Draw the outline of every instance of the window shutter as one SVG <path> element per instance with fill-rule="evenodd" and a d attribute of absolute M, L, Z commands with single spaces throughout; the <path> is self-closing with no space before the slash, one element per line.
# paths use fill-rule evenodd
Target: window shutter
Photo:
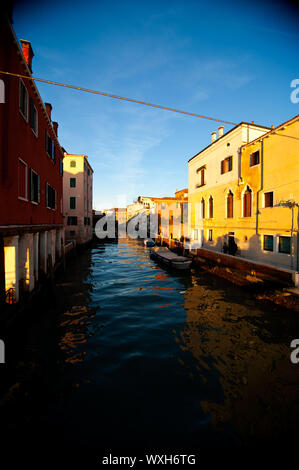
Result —
<path fill-rule="evenodd" d="M 33 201 L 34 197 L 34 190 L 33 177 L 33 173 L 31 168 L 30 170 L 30 200 Z"/>
<path fill-rule="evenodd" d="M 46 207 L 49 207 L 49 203 L 48 192 L 48 183 L 45 183 L 45 189 L 46 203 Z"/>
<path fill-rule="evenodd" d="M 45 147 L 47 153 L 48 150 L 48 133 L 46 129 L 45 134 Z"/>
<path fill-rule="evenodd" d="M 56 148 L 53 140 L 52 142 L 52 147 L 53 161 L 55 164 L 56 160 Z"/>
<path fill-rule="evenodd" d="M 38 174 L 37 179 L 37 202 L 40 203 L 40 177 Z"/>
<path fill-rule="evenodd" d="M 225 173 L 224 172 L 224 160 L 222 160 L 221 163 L 221 174 Z"/>
<path fill-rule="evenodd" d="M 253 166 L 253 162 L 252 164 L 253 160 L 253 156 L 254 155 L 250 154 L 250 166 Z"/>
<path fill-rule="evenodd" d="M 228 171 L 231 171 L 232 169 L 232 157 L 231 155 L 228 159 Z"/>
<path fill-rule="evenodd" d="M 34 99 L 30 98 L 30 125 L 33 130 L 35 125 L 34 120 L 34 105 L 33 100 Z"/>

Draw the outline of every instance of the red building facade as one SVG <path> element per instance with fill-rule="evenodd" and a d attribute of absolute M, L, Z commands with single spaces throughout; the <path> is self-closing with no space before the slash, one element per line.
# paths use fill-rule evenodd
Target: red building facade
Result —
<path fill-rule="evenodd" d="M 32 67 L 33 51 L 29 41 L 17 40 L 9 19 L 1 19 L 0 32 L 0 70 L 19 75 L 23 77 L 0 74 L 0 300 L 10 303 L 18 301 L 24 291 L 32 291 L 42 274 L 48 274 L 62 257 L 64 253 L 64 236 L 62 207 L 63 167 L 62 161 L 64 154 L 57 137 L 58 124 L 51 120 L 52 105 L 43 102 L 34 81 L 27 77 L 32 77 Z M 7 292 L 11 295 L 7 301 Z"/>
<path fill-rule="evenodd" d="M 28 224 L 32 225 L 47 224 L 63 224 L 62 205 L 62 165 L 63 153 L 57 138 L 57 123 L 51 121 L 51 105 L 43 103 L 34 81 L 17 77 L 1 74 L 0 78 L 4 84 L 4 103 L 0 103 L 0 225 Z M 33 52 L 29 41 L 21 41 L 21 48 L 11 26 L 8 21 L 0 30 L 0 43 L 6 46 L 0 48 L 0 70 L 6 71 L 26 76 L 31 76 L 31 71 Z"/>

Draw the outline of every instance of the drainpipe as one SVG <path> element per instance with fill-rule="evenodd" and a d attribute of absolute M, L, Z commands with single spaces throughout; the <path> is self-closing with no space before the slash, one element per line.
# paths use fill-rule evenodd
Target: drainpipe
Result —
<path fill-rule="evenodd" d="M 259 197 L 260 193 L 263 189 L 263 176 L 264 170 L 263 166 L 264 148 L 264 144 L 263 146 L 264 141 L 265 140 L 261 139 L 261 173 L 260 188 L 257 192 L 257 198 L 256 217 L 256 234 L 258 234 L 258 225 L 259 219 L 258 221 L 259 215 Z"/>

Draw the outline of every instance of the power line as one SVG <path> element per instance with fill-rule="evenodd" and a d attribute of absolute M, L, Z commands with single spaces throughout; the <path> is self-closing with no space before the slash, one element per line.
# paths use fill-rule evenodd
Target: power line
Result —
<path fill-rule="evenodd" d="M 88 89 L 81 87 L 65 84 L 48 80 L 42 79 L 36 77 L 26 76 L 10 72 L 0 71 L 1 75 L 2 74 L 13 76 L 34 81 L 37 81 L 58 86 L 69 88 L 90 93 L 104 96 L 116 99 L 127 101 L 144 105 L 169 111 L 201 118 L 214 121 L 223 123 L 235 126 L 237 124 L 233 122 L 202 115 L 181 110 L 164 106 L 158 105 L 151 103 L 134 99 L 124 97 L 111 94 L 94 90 Z"/>

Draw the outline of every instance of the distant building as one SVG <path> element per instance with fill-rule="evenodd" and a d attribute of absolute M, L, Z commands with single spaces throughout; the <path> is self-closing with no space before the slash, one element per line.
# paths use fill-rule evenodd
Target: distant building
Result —
<path fill-rule="evenodd" d="M 64 236 L 62 206 L 62 165 L 63 153 L 58 140 L 58 124 L 52 121 L 51 112 L 53 107 L 48 103 L 44 104 L 34 81 L 30 79 L 1 75 L 0 126 L 0 299 L 10 303 L 19 300 L 23 291 L 32 291 L 40 276 L 51 270 L 64 251 Z M 0 33 L 0 69 L 28 77 L 32 77 L 32 60 L 34 55 L 30 42 L 24 40 L 18 41 L 9 20 L 5 19 L 1 24 Z"/>
<path fill-rule="evenodd" d="M 92 203 L 93 199 L 92 195 L 93 191 L 93 171 L 89 163 L 86 155 L 77 155 L 65 153 L 63 161 L 63 206 L 65 233 L 67 240 L 76 240 L 77 244 L 83 244 L 91 240 L 93 233 L 92 227 L 93 221 Z"/>
<path fill-rule="evenodd" d="M 175 197 L 152 198 L 152 205 L 150 213 L 157 218 L 156 223 L 157 224 L 156 237 L 169 243 L 170 240 L 181 240 L 188 235 L 188 188 L 175 191 Z"/>

